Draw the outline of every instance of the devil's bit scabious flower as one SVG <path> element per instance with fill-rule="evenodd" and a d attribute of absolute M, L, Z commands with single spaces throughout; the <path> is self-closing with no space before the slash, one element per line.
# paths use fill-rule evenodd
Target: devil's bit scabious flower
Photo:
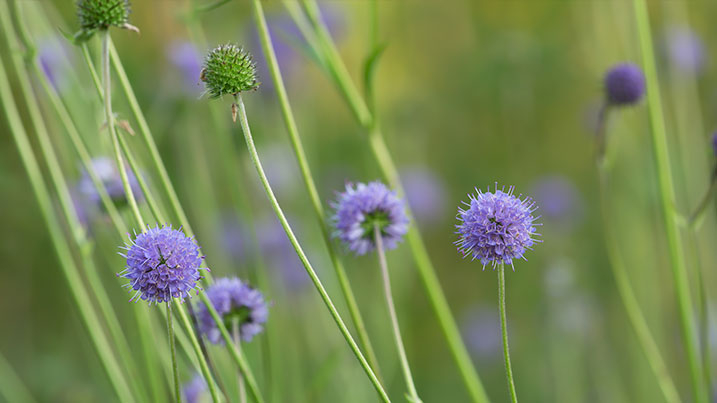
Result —
<path fill-rule="evenodd" d="M 537 235 L 534 222 L 536 218 L 531 214 L 537 208 L 531 198 L 522 199 L 513 195 L 514 187 L 510 186 L 506 193 L 503 188 L 499 190 L 496 182 L 496 189 L 493 193 L 489 191 L 483 192 L 476 188 L 477 195 L 469 194 L 469 202 L 464 202 L 468 209 L 459 208 L 457 217 L 460 222 L 457 226 L 457 233 L 460 237 L 456 244 L 464 257 L 471 255 L 473 260 L 479 259 L 484 266 L 490 264 L 494 268 L 499 264 L 507 264 L 512 265 L 514 259 L 522 258 L 526 250 L 531 248 L 535 241 L 532 236 Z"/>
<path fill-rule="evenodd" d="M 137 32 L 139 30 L 128 23 L 130 11 L 130 5 L 128 0 L 77 0 L 77 14 L 80 24 L 80 31 L 74 36 L 77 42 L 87 41 L 96 31 L 106 30 L 112 26 L 131 30 Z"/>
<path fill-rule="evenodd" d="M 615 106 L 622 106 L 634 104 L 641 100 L 645 93 L 645 78 L 641 69 L 637 66 L 631 63 L 621 63 L 611 68 L 605 76 L 604 83 L 606 94 L 608 104 Z"/>
<path fill-rule="evenodd" d="M 234 322 L 238 321 L 240 338 L 246 342 L 251 341 L 254 336 L 263 330 L 263 325 L 268 319 L 268 307 L 261 292 L 249 286 L 237 278 L 220 278 L 206 290 L 206 294 L 216 311 L 223 319 L 224 324 L 229 332 L 232 332 Z M 209 341 L 216 344 L 221 344 L 223 340 L 220 332 L 206 305 L 202 304 L 197 315 L 199 319 L 199 331 L 206 335 Z"/>
<path fill-rule="evenodd" d="M 391 190 L 381 182 L 376 181 L 369 183 L 347 184 L 344 192 L 339 194 L 337 201 L 332 204 L 336 211 L 333 220 L 336 231 L 334 235 L 347 245 L 349 249 L 358 255 L 363 255 L 375 249 L 374 226 L 378 226 L 383 243 L 386 249 L 393 249 L 407 232 L 409 220 L 405 212 L 404 202 Z"/>
<path fill-rule="evenodd" d="M 98 157 L 91 160 L 92 169 L 104 186 L 109 196 L 116 205 L 123 206 L 128 203 L 120 174 L 114 161 L 106 157 Z M 88 172 L 84 171 L 78 183 L 78 189 L 84 196 L 88 202 L 101 206 L 101 200 L 98 192 Z M 138 181 L 132 170 L 128 169 L 127 172 L 129 184 L 136 198 L 141 201 L 143 195 Z"/>
<path fill-rule="evenodd" d="M 183 299 L 190 296 L 190 291 L 197 287 L 197 282 L 201 278 L 199 272 L 204 257 L 200 253 L 200 249 L 193 238 L 189 238 L 180 230 L 176 230 L 169 226 L 155 226 L 136 236 L 134 240 L 123 248 L 127 252 L 121 255 L 127 259 L 125 270 L 116 275 L 131 280 L 125 287 L 130 287 L 137 292 L 129 301 L 147 300 L 156 304 L 169 301 L 173 298 Z"/>
<path fill-rule="evenodd" d="M 251 55 L 242 48 L 231 44 L 225 44 L 217 47 L 209 52 L 204 61 L 204 67 L 200 76 L 201 80 L 205 82 L 211 98 L 217 98 L 223 95 L 235 95 L 241 92 L 251 90 L 255 90 L 259 84 L 256 78 L 256 67 L 252 59 Z"/>

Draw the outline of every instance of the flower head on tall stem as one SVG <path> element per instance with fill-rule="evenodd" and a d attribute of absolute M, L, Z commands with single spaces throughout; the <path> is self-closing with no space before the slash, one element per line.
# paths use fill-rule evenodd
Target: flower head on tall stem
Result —
<path fill-rule="evenodd" d="M 205 58 L 203 68 L 200 73 L 200 80 L 206 83 L 207 90 L 212 98 L 218 98 L 224 95 L 232 95 L 236 99 L 241 92 L 257 89 L 260 84 L 257 80 L 256 67 L 251 55 L 241 47 L 231 44 L 225 44 L 212 49 Z M 235 123 L 238 113 L 238 105 L 235 101 L 232 105 L 232 118 Z"/>
<path fill-rule="evenodd" d="M 607 104 L 611 106 L 625 106 L 635 104 L 644 97 L 645 93 L 646 84 L 644 75 L 642 71 L 637 65 L 630 63 L 620 63 L 609 69 L 604 78 L 604 85 Z"/>
<path fill-rule="evenodd" d="M 84 42 L 93 36 L 95 32 L 106 30 L 113 26 L 137 32 L 140 30 L 129 23 L 130 5 L 129 0 L 78 0 L 76 4 L 77 8 L 77 14 L 80 24 L 80 31 L 75 34 L 75 42 Z"/>
<path fill-rule="evenodd" d="M 333 220 L 335 228 L 335 236 L 341 240 L 352 251 L 358 255 L 364 255 L 375 249 L 374 227 L 378 226 L 385 249 L 395 249 L 408 230 L 409 220 L 405 211 L 405 205 L 395 192 L 379 181 L 367 183 L 347 184 L 344 192 L 339 194 L 337 200 L 331 204 L 336 210 Z"/>
<path fill-rule="evenodd" d="M 117 274 L 120 277 L 129 279 L 131 283 L 125 284 L 136 292 L 130 301 L 146 300 L 152 303 L 170 302 L 174 297 L 182 300 L 186 297 L 191 297 L 190 291 L 198 287 L 197 283 L 201 277 L 199 273 L 200 267 L 204 258 L 200 253 L 200 248 L 193 239 L 186 236 L 183 231 L 174 229 L 170 226 L 155 226 L 136 236 L 134 240 L 123 248 L 126 252 L 120 254 L 127 259 L 125 270 Z"/>
<path fill-rule="evenodd" d="M 488 191 L 484 192 L 476 188 L 476 194 L 469 194 L 469 202 L 464 202 L 468 209 L 459 208 L 457 217 L 460 223 L 456 225 L 459 240 L 455 242 L 460 252 L 465 256 L 471 256 L 473 260 L 479 259 L 484 266 L 489 264 L 494 268 L 499 264 L 513 265 L 513 259 L 523 258 L 526 250 L 530 249 L 536 240 L 532 237 L 539 235 L 536 231 L 535 217 L 531 214 L 538 208 L 530 197 L 522 199 L 513 195 L 514 187 L 509 187 L 507 193 L 504 188 L 498 189 L 497 182 L 495 192 Z"/>
<path fill-rule="evenodd" d="M 261 292 L 248 285 L 237 278 L 222 278 L 217 280 L 206 291 L 207 296 L 218 313 L 223 319 L 226 327 L 231 330 L 233 321 L 237 320 L 239 325 L 239 333 L 242 340 L 247 342 L 263 330 L 263 324 L 268 320 L 268 307 Z M 200 331 L 207 336 L 210 342 L 217 344 L 223 343 L 221 333 L 209 311 L 207 305 L 201 304 L 197 313 Z"/>

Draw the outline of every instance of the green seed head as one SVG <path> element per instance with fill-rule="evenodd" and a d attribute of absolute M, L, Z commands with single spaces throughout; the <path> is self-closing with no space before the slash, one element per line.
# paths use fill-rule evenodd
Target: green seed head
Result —
<path fill-rule="evenodd" d="M 200 79 L 205 82 L 211 98 L 216 98 L 226 94 L 235 95 L 243 91 L 255 90 L 259 84 L 256 79 L 256 67 L 252 59 L 251 55 L 242 48 L 231 44 L 226 44 L 218 47 L 210 51 L 206 57 L 204 63 L 204 67 Z"/>
<path fill-rule="evenodd" d="M 112 26 L 138 31 L 137 29 L 128 23 L 130 8 L 129 0 L 77 0 L 77 13 L 80 24 L 80 30 L 75 36 L 77 41 L 84 41 L 88 39 L 98 30 L 105 30 Z"/>

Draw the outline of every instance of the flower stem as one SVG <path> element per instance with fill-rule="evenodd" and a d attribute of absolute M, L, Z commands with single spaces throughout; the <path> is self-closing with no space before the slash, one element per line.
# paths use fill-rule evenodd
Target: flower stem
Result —
<path fill-rule="evenodd" d="M 662 104 L 656 66 L 648 12 L 645 0 L 634 0 L 634 9 L 642 57 L 647 84 L 648 107 L 651 129 L 653 154 L 656 167 L 662 214 L 668 246 L 668 251 L 680 316 L 681 332 L 689 369 L 694 402 L 702 403 L 708 400 L 703 381 L 702 367 L 697 346 L 697 338 L 695 332 L 694 314 L 689 285 L 689 278 L 686 266 L 682 240 L 676 223 L 674 190 Z"/>
<path fill-rule="evenodd" d="M 169 340 L 171 360 L 172 362 L 172 369 L 174 385 L 175 398 L 177 403 L 181 403 L 181 397 L 180 384 L 178 372 L 178 367 L 176 355 L 176 351 L 174 331 L 172 310 L 173 300 L 167 302 L 166 314 L 167 330 Z"/>
<path fill-rule="evenodd" d="M 500 263 L 498 270 L 498 284 L 499 306 L 501 327 L 502 341 L 506 375 L 512 403 L 517 403 L 517 396 L 514 381 L 511 362 L 510 358 L 506 316 L 505 289 L 505 281 L 504 264 Z"/>
<path fill-rule="evenodd" d="M 410 401 L 416 403 L 421 402 L 416 390 L 402 339 L 399 325 L 392 295 L 390 280 L 381 232 L 378 224 L 374 224 L 374 238 L 383 282 L 384 292 L 391 322 L 394 337 L 404 377 L 409 390 L 409 397 Z"/>
<path fill-rule="evenodd" d="M 369 140 L 372 151 L 381 171 L 392 188 L 396 189 L 401 196 L 403 192 L 399 175 L 374 116 L 370 112 L 349 75 L 324 23 L 319 19 L 318 10 L 315 1 L 303 0 L 304 7 L 315 32 L 307 32 L 305 39 L 334 79 L 359 124 L 369 133 Z M 416 227 L 411 227 L 406 236 L 407 241 L 416 262 L 416 266 L 427 294 L 463 381 L 473 401 L 477 403 L 487 403 L 489 400 L 479 376 L 474 367 L 440 284 L 424 243 Z M 295 2 L 283 1 L 296 23 L 301 24 Z M 407 215 L 412 216 L 410 209 L 407 205 Z"/>
<path fill-rule="evenodd" d="M 52 199 L 49 192 L 44 183 L 41 171 L 24 128 L 10 89 L 11 87 L 2 60 L 0 59 L 0 102 L 5 113 L 9 128 L 26 171 L 42 215 L 46 223 L 49 235 L 69 286 L 70 293 L 74 299 L 94 346 L 120 401 L 125 402 L 135 401 L 133 396 L 104 332 L 99 324 L 99 318 L 93 308 L 94 305 L 88 295 L 77 266 L 72 256 L 72 251 L 62 230 L 62 226 L 52 205 Z"/>
<path fill-rule="evenodd" d="M 110 42 L 110 37 L 109 30 L 105 29 L 102 33 L 102 76 L 104 87 L 104 105 L 106 121 L 112 142 L 117 166 L 122 181 L 126 196 L 139 228 L 144 231 L 146 226 L 139 210 L 137 202 L 132 189 L 129 183 L 127 172 L 122 156 L 115 124 L 115 118 L 112 110 L 111 99 L 110 60 L 110 52 L 109 48 Z"/>
<path fill-rule="evenodd" d="M 380 378 L 376 356 L 367 333 L 365 325 L 342 262 L 335 248 L 331 238 L 325 212 L 315 183 L 308 162 L 299 133 L 280 70 L 260 0 L 252 0 L 254 7 L 254 18 L 257 25 L 262 46 L 280 105 L 288 134 L 308 193 L 330 258 L 336 273 L 343 295 L 360 342 L 369 363 L 376 374 Z"/>
<path fill-rule="evenodd" d="M 657 379 L 659 386 L 666 401 L 670 403 L 679 403 L 681 400 L 663 359 L 658 346 L 651 333 L 633 290 L 623 261 L 619 253 L 619 244 L 610 222 L 608 213 L 610 210 L 607 198 L 609 191 L 607 185 L 607 174 L 606 167 L 598 161 L 598 171 L 600 175 L 600 203 L 605 237 L 607 256 L 614 275 L 619 294 L 631 325 L 636 335 L 638 342 L 646 357 L 651 368 Z"/>
<path fill-rule="evenodd" d="M 239 321 L 237 317 L 232 320 L 232 332 L 234 344 L 241 355 L 241 341 L 240 334 Z M 246 395 L 245 384 L 243 375 L 239 371 L 238 375 L 238 379 L 239 399 L 240 403 L 246 403 Z"/>
<path fill-rule="evenodd" d="M 260 161 L 250 130 L 244 104 L 240 94 L 235 97 L 238 108 L 238 114 L 250 156 L 259 176 L 266 193 L 268 199 L 298 256 L 302 262 L 307 272 L 318 291 L 324 303 L 329 310 L 340 331 L 383 401 L 390 402 L 388 396 L 348 330 L 340 315 L 336 309 L 331 299 L 307 258 L 292 230 L 272 190 Z"/>

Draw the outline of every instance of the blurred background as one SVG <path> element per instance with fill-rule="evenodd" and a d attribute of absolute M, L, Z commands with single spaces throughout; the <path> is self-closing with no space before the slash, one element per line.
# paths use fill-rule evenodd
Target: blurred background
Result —
<path fill-rule="evenodd" d="M 641 62 L 632 6 L 623 0 L 561 1 L 433 1 L 378 0 L 380 41 L 387 46 L 377 66 L 375 86 L 376 108 L 412 208 L 452 310 L 489 396 L 494 402 L 508 401 L 501 353 L 496 274 L 460 256 L 454 245 L 457 206 L 477 187 L 485 190 L 498 181 L 538 200 L 542 241 L 507 273 L 508 322 L 518 396 L 525 402 L 657 402 L 663 399 L 627 319 L 606 256 L 592 133 L 602 99 L 602 74 L 616 62 Z M 299 174 L 247 2 L 233 1 L 191 20 L 186 11 L 204 1 L 133 1 L 130 21 L 142 34 L 115 29 L 111 35 L 214 276 L 236 275 L 260 286 L 271 304 L 268 329 L 245 348 L 263 390 L 273 402 L 359 402 L 375 400 L 375 394 L 337 330 L 276 220 L 250 163 L 238 125 L 230 123 L 230 99 L 209 100 L 199 79 L 203 55 L 217 44 L 240 43 L 255 56 L 262 86 L 244 97 L 259 152 L 277 196 L 301 242 L 343 315 L 349 318 Z M 0 351 L 37 400 L 57 402 L 113 401 L 115 397 L 72 300 L 8 127 L 0 122 L 0 329 Z M 665 247 L 645 103 L 612 114 L 608 122 L 609 212 L 637 297 L 677 386 L 688 397 L 689 381 Z M 717 106 L 714 29 L 717 3 L 651 0 L 650 8 L 679 212 L 691 212 L 706 192 L 714 159 L 710 142 Z M 365 134 L 326 72 L 317 64 L 282 2 L 265 2 L 265 9 L 290 99 L 323 202 L 327 205 L 347 182 L 382 179 Z M 101 107 L 80 50 L 62 36 L 78 29 L 73 1 L 21 0 L 20 4 L 43 69 L 72 115 L 93 157 L 112 156 Z M 425 293 L 407 244 L 387 253 L 399 318 L 419 393 L 426 403 L 470 401 Z M 357 258 L 339 247 L 377 354 L 389 393 L 400 401 L 405 389 L 392 340 L 375 254 Z M 363 63 L 371 49 L 368 1 L 320 1 L 322 15 L 354 80 L 360 83 Z M 99 273 L 131 343 L 136 343 L 131 309 L 161 309 L 127 302 L 128 296 L 115 275 L 125 263 L 116 253 L 121 242 L 103 211 L 85 211 Z M 687 243 L 688 268 L 703 267 L 708 294 L 715 283 L 715 213 L 712 205 L 703 226 Z M 65 177 L 78 187 L 83 179 L 82 167 L 51 107 L 43 106 Z M 160 184 L 139 136 L 126 135 L 151 186 Z M 116 95 L 114 111 L 137 130 L 125 97 Z M 219 366 L 232 367 L 222 348 L 210 348 Z M 190 381 L 194 373 L 184 355 L 179 377 Z M 99 67 L 99 40 L 91 40 L 89 48 Z M 274 363 L 265 358 L 272 337 L 276 347 Z M 7 67 L 11 51 L 3 40 L 0 50 Z M 157 331 L 157 343 L 165 343 L 165 334 Z"/>

